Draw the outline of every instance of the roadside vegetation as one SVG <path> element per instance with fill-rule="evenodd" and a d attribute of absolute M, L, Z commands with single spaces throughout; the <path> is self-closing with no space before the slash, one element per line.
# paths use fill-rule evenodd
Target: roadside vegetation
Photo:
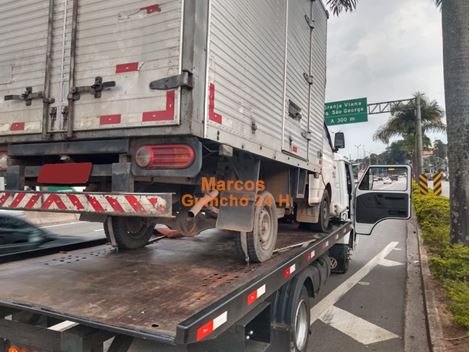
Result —
<path fill-rule="evenodd" d="M 468 304 L 469 300 L 469 248 L 459 244 L 451 244 L 450 237 L 450 219 L 449 212 L 450 206 L 448 198 L 431 194 L 425 195 L 421 195 L 416 184 L 413 184 L 413 198 L 418 221 L 423 233 L 423 240 L 429 252 L 430 267 L 433 274 L 441 283 L 447 295 L 449 310 L 455 323 L 467 329 L 469 326 Z"/>

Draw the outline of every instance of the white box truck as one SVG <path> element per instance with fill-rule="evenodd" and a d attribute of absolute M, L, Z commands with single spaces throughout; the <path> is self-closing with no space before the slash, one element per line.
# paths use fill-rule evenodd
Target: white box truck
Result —
<path fill-rule="evenodd" d="M 326 138 L 323 116 L 326 75 L 326 26 L 328 15 L 321 1 L 302 0 L 284 1 L 165 0 L 157 3 L 149 1 L 46 0 L 0 1 L 0 140 L 6 188 L 0 199 L 1 208 L 81 213 L 87 219 L 105 222 L 106 231 L 112 243 L 122 248 L 137 248 L 146 244 L 156 222 L 168 225 L 181 234 L 192 236 L 209 227 L 240 232 L 237 242 L 243 257 L 256 262 L 270 258 L 275 245 L 278 217 L 313 225 L 318 230 L 327 230 L 332 186 L 322 173 Z M 24 191 L 49 185 L 70 185 L 87 187 L 84 193 L 61 193 Z"/>
<path fill-rule="evenodd" d="M 147 244 L 156 223 L 166 224 L 182 235 L 195 236 L 205 229 L 214 227 L 237 232 L 236 247 L 243 259 L 260 263 L 270 258 L 276 245 L 278 220 L 294 221 L 325 232 L 332 212 L 334 162 L 332 149 L 345 145 L 341 134 L 333 147 L 323 121 L 323 112 L 326 78 L 326 26 L 328 15 L 321 1 L 303 0 L 238 1 L 220 0 L 109 1 L 91 0 L 2 0 L 0 4 L 0 163 L 6 182 L 6 190 L 0 193 L 0 207 L 8 209 L 80 213 L 84 219 L 103 221 L 108 238 L 113 245 L 125 249 L 135 249 Z M 85 192 L 49 192 L 47 186 L 85 186 Z"/>

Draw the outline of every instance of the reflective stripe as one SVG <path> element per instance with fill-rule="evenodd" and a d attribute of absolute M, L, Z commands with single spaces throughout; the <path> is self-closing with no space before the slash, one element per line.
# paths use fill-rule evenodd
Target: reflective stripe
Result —
<path fill-rule="evenodd" d="M 266 290 L 266 285 L 263 285 L 248 295 L 247 300 L 248 305 L 250 305 L 263 295 L 265 294 Z"/>
<path fill-rule="evenodd" d="M 93 213 L 123 215 L 156 216 L 172 216 L 172 193 L 152 194 L 123 194 L 101 193 L 85 193 L 79 192 L 75 193 L 17 192 L 0 192 L 0 208 L 7 209 L 23 210 L 56 211 L 76 213 Z"/>
<path fill-rule="evenodd" d="M 197 330 L 196 337 L 196 341 L 199 341 L 203 339 L 225 323 L 226 321 L 227 323 L 228 316 L 228 312 L 226 311 L 214 319 L 208 322 L 202 326 Z"/>

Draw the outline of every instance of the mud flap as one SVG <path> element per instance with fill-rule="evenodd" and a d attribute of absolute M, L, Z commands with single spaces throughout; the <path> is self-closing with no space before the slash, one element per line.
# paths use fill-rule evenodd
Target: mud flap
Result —
<path fill-rule="evenodd" d="M 257 191 L 256 186 L 259 179 L 260 167 L 260 161 L 248 155 L 242 155 L 237 158 L 233 157 L 231 166 L 233 173 L 233 180 L 250 181 L 254 182 L 254 190 L 246 190 L 239 192 L 233 189 L 226 191 L 220 193 L 220 211 L 217 219 L 216 228 L 221 229 L 242 232 L 251 232 L 253 228 L 254 205 L 256 200 Z M 241 202 L 242 199 L 247 199 L 246 204 Z M 222 202 L 223 199 L 227 202 Z"/>

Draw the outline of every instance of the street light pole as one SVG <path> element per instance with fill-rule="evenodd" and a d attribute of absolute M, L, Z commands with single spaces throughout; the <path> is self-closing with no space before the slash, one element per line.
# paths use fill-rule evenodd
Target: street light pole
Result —
<path fill-rule="evenodd" d="M 357 145 L 354 146 L 357 148 L 357 159 L 360 159 L 359 150 L 359 148 L 363 145 L 361 144 Z"/>
<path fill-rule="evenodd" d="M 419 175 L 423 173 L 423 160 L 422 156 L 423 148 L 422 131 L 421 110 L 421 96 L 419 92 L 416 97 L 416 163 L 417 161 L 416 170 L 416 177 L 419 181 Z"/>

